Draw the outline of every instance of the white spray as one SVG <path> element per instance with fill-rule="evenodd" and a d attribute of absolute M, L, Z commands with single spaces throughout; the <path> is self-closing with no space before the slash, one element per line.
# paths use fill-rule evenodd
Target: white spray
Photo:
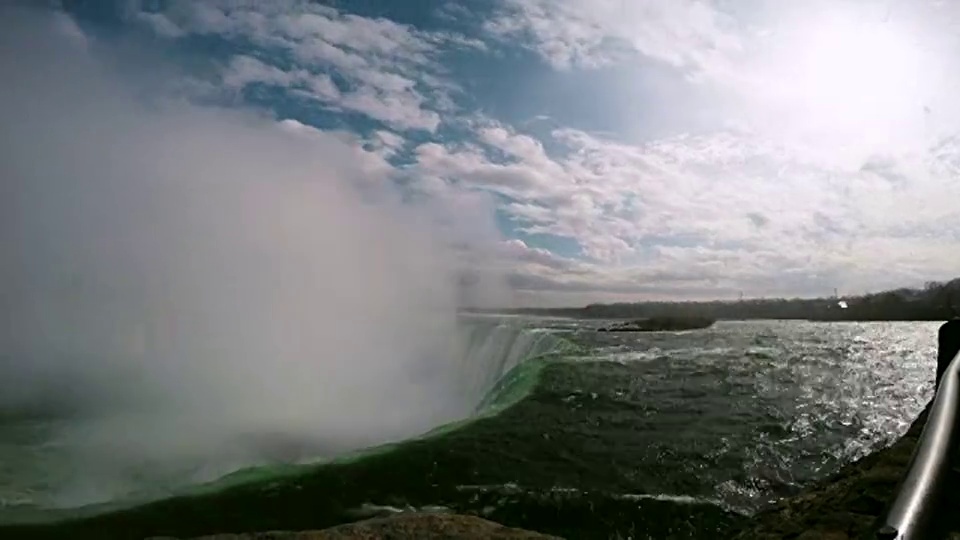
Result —
<path fill-rule="evenodd" d="M 267 453 L 327 455 L 424 431 L 442 422 L 469 414 L 471 407 L 456 390 L 456 272 L 434 237 L 392 200 L 384 162 L 335 136 L 305 129 L 288 130 L 270 118 L 138 96 L 82 43 L 35 16 L 7 12 L 0 41 L 0 279 L 0 410 L 75 416 L 59 441 L 75 449 L 77 487 L 62 502 L 76 504 L 112 497 L 127 488 L 124 478 L 132 467 L 194 468 L 206 455 L 219 463 L 197 473 L 210 478 Z"/>

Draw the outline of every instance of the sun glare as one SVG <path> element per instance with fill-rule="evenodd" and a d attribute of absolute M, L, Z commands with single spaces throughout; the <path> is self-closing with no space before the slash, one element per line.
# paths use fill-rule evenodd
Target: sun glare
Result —
<path fill-rule="evenodd" d="M 872 113 L 911 105 L 918 97 L 919 71 L 922 60 L 916 47 L 907 36 L 889 23 L 869 23 L 838 19 L 826 21 L 811 31 L 808 42 L 799 53 L 798 80 L 806 95 L 839 114 L 855 111 L 868 107 Z"/>
<path fill-rule="evenodd" d="M 862 134 L 866 137 L 887 139 L 895 137 L 908 125 L 915 125 L 924 115 L 926 93 L 935 74 L 920 42 L 923 38 L 895 20 L 880 20 L 854 16 L 850 13 L 837 13 L 795 23 L 788 35 L 782 35 L 774 51 L 770 51 L 773 65 L 768 67 L 775 75 L 779 97 L 792 115 L 802 123 L 829 132 Z"/>

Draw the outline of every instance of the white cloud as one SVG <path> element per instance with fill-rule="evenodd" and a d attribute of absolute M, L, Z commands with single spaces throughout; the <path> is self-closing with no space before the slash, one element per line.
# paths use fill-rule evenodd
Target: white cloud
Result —
<path fill-rule="evenodd" d="M 221 0 L 202 4 L 182 3 L 162 15 L 180 31 L 248 40 L 264 50 L 235 58 L 223 72 L 223 84 L 234 91 L 261 82 L 315 98 L 327 110 L 363 113 L 390 128 L 371 134 L 365 144 L 382 160 L 408 150 L 415 162 L 402 170 L 411 191 L 441 224 L 451 243 L 470 247 L 468 260 L 511 275 L 517 288 L 542 294 L 676 294 L 709 296 L 742 289 L 762 294 L 817 294 L 837 286 L 870 289 L 948 276 L 960 266 L 956 176 L 960 171 L 960 147 L 948 136 L 960 115 L 950 88 L 960 88 L 940 58 L 957 40 L 900 32 L 932 13 L 877 26 L 860 3 L 811 2 L 800 7 L 762 0 L 749 12 L 739 5 L 703 0 L 580 1 L 500 0 L 498 15 L 484 26 L 488 36 L 520 41 L 559 69 L 624 66 L 668 72 L 703 90 L 699 98 L 648 95 L 651 107 L 710 109 L 720 120 L 694 134 L 673 133 L 658 139 L 631 140 L 563 127 L 539 138 L 494 121 L 455 117 L 457 84 L 447 78 L 440 49 L 450 46 L 485 51 L 485 45 L 466 36 L 423 31 L 387 20 L 361 17 L 303 1 L 260 3 Z M 495 226 L 485 222 L 482 243 L 457 224 L 458 213 L 472 216 L 470 223 L 488 220 L 497 207 L 526 235 L 552 235 L 575 241 L 583 258 L 567 259 L 550 251 L 549 237 L 542 246 L 512 240 L 499 244 Z M 456 141 L 426 139 L 410 130 L 433 132 L 447 119 L 472 128 L 472 136 Z M 958 18 L 960 10 L 941 8 L 933 26 L 942 30 Z M 930 86 L 911 94 L 913 81 Z M 915 43 L 902 38 L 921 35 Z"/>
<path fill-rule="evenodd" d="M 364 113 L 370 117 L 401 129 L 420 129 L 433 132 L 440 123 L 440 116 L 435 112 L 422 109 L 422 98 L 415 93 L 402 92 L 391 94 L 366 87 L 345 94 L 337 104 L 348 110 L 353 110 Z"/>
<path fill-rule="evenodd" d="M 550 175 L 550 171 L 538 169 L 522 162 L 501 164 L 490 161 L 480 148 L 468 147 L 452 149 L 438 143 L 425 143 L 414 149 L 417 158 L 418 172 L 422 174 L 455 179 L 470 185 L 513 197 L 529 197 L 557 189 L 564 178 Z"/>
<path fill-rule="evenodd" d="M 373 134 L 369 143 L 374 151 L 375 151 L 385 158 L 389 158 L 394 156 L 404 148 L 406 144 L 406 140 L 401 136 L 393 132 L 384 130 L 376 130 Z"/>
<path fill-rule="evenodd" d="M 511 262 L 515 262 L 530 263 L 557 270 L 562 270 L 571 268 L 576 264 L 575 262 L 558 256 L 548 250 L 540 248 L 531 248 L 523 241 L 519 239 L 504 240 L 500 245 L 500 249 L 503 255 Z"/>
<path fill-rule="evenodd" d="M 487 24 L 487 30 L 495 36 L 524 43 L 557 68 L 615 66 L 623 69 L 625 83 L 643 88 L 651 107 L 696 111 L 689 122 L 710 124 L 706 130 L 741 124 L 769 138 L 822 147 L 821 154 L 832 159 L 851 153 L 857 161 L 876 151 L 899 151 L 909 146 L 920 150 L 947 134 L 955 133 L 960 116 L 954 97 L 960 87 L 955 55 L 960 43 L 954 30 L 960 15 L 956 5 L 942 2 L 889 2 L 878 0 L 835 2 L 827 0 L 793 3 L 764 0 L 744 4 L 714 0 L 655 0 L 578 2 L 574 0 L 500 0 L 500 15 Z M 671 81 L 667 91 L 654 90 L 645 73 Z M 679 121 L 668 116 L 659 131 L 677 130 Z M 651 69 L 651 60 L 668 69 Z M 624 124 L 625 132 L 637 128 Z"/>
<path fill-rule="evenodd" d="M 291 0 L 273 3 L 255 3 L 221 0 L 201 3 L 176 2 L 165 13 L 141 13 L 136 16 L 146 20 L 162 35 L 177 36 L 192 34 L 217 35 L 229 40 L 248 40 L 270 52 L 252 62 L 250 57 L 241 57 L 231 62 L 223 74 L 225 84 L 233 87 L 256 83 L 295 88 L 298 95 L 311 97 L 334 108 L 362 113 L 397 129 L 435 131 L 442 119 L 437 111 L 449 109 L 452 84 L 435 74 L 439 69 L 436 58 L 441 47 L 480 47 L 479 43 L 455 34 L 425 32 L 386 19 L 362 17 L 310 2 Z M 281 52 L 290 56 L 296 67 L 283 66 Z M 340 83 L 335 83 L 329 73 L 332 69 L 340 76 Z"/>
<path fill-rule="evenodd" d="M 60 35 L 65 37 L 81 50 L 88 50 L 90 43 L 90 39 L 75 21 L 69 16 L 62 12 L 55 12 L 52 16 L 53 25 L 52 26 Z"/>
<path fill-rule="evenodd" d="M 924 281 L 923 274 L 943 279 L 960 267 L 960 225 L 960 208 L 951 202 L 960 196 L 960 186 L 953 182 L 958 155 L 954 144 L 944 143 L 922 159 L 891 155 L 866 167 L 826 162 L 798 147 L 779 146 L 747 132 L 678 137 L 638 145 L 612 141 L 571 129 L 554 131 L 552 141 L 566 147 L 566 153 L 550 157 L 538 140 L 489 123 L 477 128 L 477 138 L 491 150 L 469 145 L 450 148 L 432 142 L 417 148 L 418 173 L 449 179 L 455 189 L 491 191 L 515 200 L 501 207 L 525 233 L 554 235 L 576 240 L 587 260 L 545 259 L 550 252 L 513 241 L 506 250 L 522 263 L 514 269 L 513 286 L 526 290 L 635 292 L 644 291 L 707 297 L 741 289 L 761 294 L 818 294 L 836 286 L 863 290 Z"/>
<path fill-rule="evenodd" d="M 300 89 L 319 99 L 332 102 L 339 100 L 342 94 L 327 74 L 314 74 L 302 69 L 285 71 L 251 56 L 241 55 L 232 56 L 228 66 L 223 71 L 221 81 L 224 87 L 235 92 L 240 90 L 252 83 L 259 83 L 296 89 Z"/>
<path fill-rule="evenodd" d="M 556 67 L 597 67 L 640 54 L 676 67 L 703 69 L 719 55 L 739 48 L 739 38 L 730 28 L 732 20 L 714 8 L 712 2 L 697 0 L 640 0 L 627 2 L 620 0 L 603 0 L 588 2 L 573 0 L 502 0 L 502 12 L 485 26 L 490 33 L 508 39 L 522 38 L 546 60 Z"/>
<path fill-rule="evenodd" d="M 178 38 L 184 36 L 184 31 L 167 17 L 161 13 L 154 13 L 141 12 L 134 16 L 139 20 L 151 27 L 154 32 L 161 36 L 169 38 Z"/>

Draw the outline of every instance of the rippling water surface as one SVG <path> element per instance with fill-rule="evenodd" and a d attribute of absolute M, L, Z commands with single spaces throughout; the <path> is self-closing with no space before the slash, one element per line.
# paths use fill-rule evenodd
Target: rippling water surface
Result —
<path fill-rule="evenodd" d="M 589 353 L 578 360 L 586 363 L 570 367 L 569 375 L 582 385 L 601 390 L 595 394 L 635 412 L 647 432 L 657 434 L 655 446 L 684 455 L 676 464 L 681 470 L 712 481 L 713 496 L 734 508 L 751 511 L 887 444 L 903 433 L 931 396 L 936 360 L 936 323 L 822 323 L 773 321 L 769 322 L 723 322 L 706 331 L 642 334 L 609 334 L 579 330 L 575 339 L 586 344 Z"/>
<path fill-rule="evenodd" d="M 485 381 L 492 377 L 477 365 L 487 362 L 501 374 L 514 366 L 497 387 L 495 399 L 510 405 L 426 437 L 310 470 L 293 479 L 271 482 L 274 500 L 285 501 L 275 517 L 280 522 L 309 497 L 311 526 L 329 525 L 378 512 L 408 508 L 439 507 L 491 517 L 505 523 L 577 537 L 715 538 L 760 507 L 790 494 L 899 437 L 932 395 L 936 350 L 936 323 L 722 322 L 707 330 L 670 333 L 597 333 L 602 323 L 551 319 L 479 317 L 469 323 L 500 328 L 485 334 L 497 342 L 473 344 L 466 369 Z M 8 423 L 0 432 L 0 453 L 8 457 L 27 450 L 35 452 L 26 469 L 2 465 L 14 461 L 0 456 L 0 503 L 12 507 L 32 492 L 56 488 L 45 484 L 42 468 L 56 464 L 44 458 L 44 435 L 54 425 Z M 543 339 L 529 339 L 530 333 L 549 334 L 574 347 L 558 348 L 555 355 L 524 361 L 515 347 L 531 347 L 531 356 L 547 352 Z M 248 473 L 255 483 L 272 481 L 269 467 Z M 144 523 L 156 518 L 145 510 Z"/>

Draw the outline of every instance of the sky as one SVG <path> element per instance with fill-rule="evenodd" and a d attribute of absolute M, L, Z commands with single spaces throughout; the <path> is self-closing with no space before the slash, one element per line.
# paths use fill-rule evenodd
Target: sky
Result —
<path fill-rule="evenodd" d="M 942 0 L 853 0 L 794 2 L 770 0 L 349 0 L 318 2 L 295 0 L 114 1 L 62 1 L 37 8 L 57 22 L 49 28 L 122 81 L 149 108 L 185 103 L 194 109 L 248 114 L 317 140 L 336 139 L 343 149 L 330 162 L 350 161 L 352 186 L 380 197 L 390 195 L 430 241 L 449 247 L 465 281 L 506 283 L 509 294 L 492 293 L 487 303 L 536 306 L 582 305 L 590 302 L 755 297 L 856 294 L 960 276 L 960 105 L 954 97 L 960 89 L 960 5 Z M 217 159 L 234 160 L 230 146 L 218 148 Z M 348 251 L 326 253 L 329 258 L 354 256 Z"/>

